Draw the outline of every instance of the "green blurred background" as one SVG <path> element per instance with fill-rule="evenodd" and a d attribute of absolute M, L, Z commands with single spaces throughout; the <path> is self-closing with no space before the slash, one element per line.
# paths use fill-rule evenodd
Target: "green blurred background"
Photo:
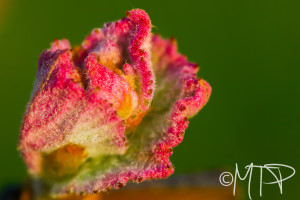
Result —
<path fill-rule="evenodd" d="M 204 172 L 217 169 L 234 171 L 235 163 L 238 163 L 241 169 L 252 162 L 258 165 L 277 163 L 293 166 L 297 170 L 300 164 L 299 129 L 300 75 L 300 1 L 276 0 L 200 0 L 196 1 L 186 0 L 182 1 L 154 0 L 145 1 L 127 0 L 118 1 L 86 0 L 82 1 L 60 0 L 43 1 L 39 0 L 0 0 L 0 69 L 1 111 L 0 120 L 1 124 L 0 143 L 0 185 L 22 181 L 26 176 L 26 169 L 16 149 L 20 124 L 24 110 L 32 89 L 38 59 L 43 49 L 48 48 L 51 41 L 55 38 L 68 38 L 72 44 L 79 44 L 94 27 L 102 27 L 104 22 L 113 21 L 125 16 L 125 11 L 134 8 L 141 8 L 146 10 L 150 16 L 155 27 L 153 31 L 161 33 L 165 37 L 176 36 L 179 46 L 179 51 L 188 56 L 189 60 L 200 64 L 200 76 L 208 81 L 213 89 L 210 101 L 198 115 L 192 119 L 184 140 L 175 150 L 172 159 L 177 174 L 185 173 Z M 263 198 L 258 197 L 259 187 L 252 188 L 254 199 L 296 199 L 300 196 L 299 187 L 299 174 L 283 183 L 283 195 L 279 194 L 278 185 L 263 185 Z"/>

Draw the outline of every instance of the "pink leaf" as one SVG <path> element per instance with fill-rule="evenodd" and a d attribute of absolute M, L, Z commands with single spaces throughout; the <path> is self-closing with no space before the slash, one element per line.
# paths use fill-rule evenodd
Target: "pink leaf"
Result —
<path fill-rule="evenodd" d="M 172 154 L 172 149 L 182 141 L 184 132 L 188 125 L 188 118 L 194 116 L 208 101 L 211 91 L 209 84 L 202 79 L 197 78 L 198 68 L 196 64 L 188 62 L 186 58 L 177 52 L 177 47 L 174 39 L 164 40 L 160 36 L 151 34 L 151 22 L 146 12 L 138 8 L 127 13 L 127 17 L 115 22 L 105 24 L 103 29 L 94 29 L 81 45 L 72 51 L 69 43 L 66 39 L 54 41 L 50 49 L 43 52 L 39 62 L 34 91 L 24 116 L 20 138 L 19 147 L 31 175 L 37 179 L 41 179 L 49 185 L 52 195 L 63 195 L 71 192 L 78 193 L 90 193 L 104 191 L 124 186 L 128 181 L 139 182 L 146 180 L 168 177 L 174 170 L 169 158 Z"/>

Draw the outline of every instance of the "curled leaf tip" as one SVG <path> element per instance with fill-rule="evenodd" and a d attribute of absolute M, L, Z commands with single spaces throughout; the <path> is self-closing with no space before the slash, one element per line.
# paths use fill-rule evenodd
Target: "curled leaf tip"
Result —
<path fill-rule="evenodd" d="M 88 193 L 98 192 L 123 187 L 128 181 L 141 182 L 145 180 L 165 178 L 172 174 L 174 170 L 169 158 L 172 154 L 172 148 L 181 142 L 188 124 L 188 118 L 194 116 L 208 101 L 211 91 L 209 84 L 202 79 L 197 78 L 198 65 L 190 62 L 177 51 L 177 43 L 174 38 L 167 40 L 163 39 L 158 35 L 151 34 L 151 21 L 146 12 L 140 9 L 135 9 L 126 13 L 127 17 L 115 22 L 104 24 L 103 29 L 94 29 L 85 39 L 80 46 L 71 48 L 68 40 L 55 40 L 51 45 L 50 49 L 44 51 L 40 56 L 34 89 L 23 119 L 19 144 L 19 148 L 31 175 L 36 179 L 41 179 L 50 186 L 51 195 L 56 195 Z"/>

